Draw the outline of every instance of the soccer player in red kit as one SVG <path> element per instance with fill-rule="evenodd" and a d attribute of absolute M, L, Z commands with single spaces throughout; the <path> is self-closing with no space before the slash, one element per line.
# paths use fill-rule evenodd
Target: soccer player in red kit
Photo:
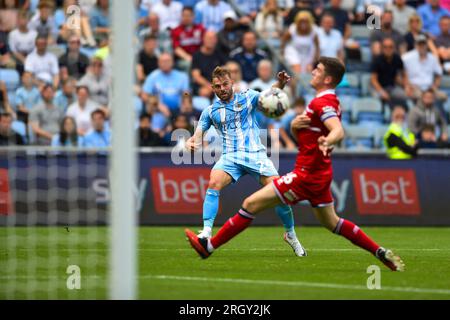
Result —
<path fill-rule="evenodd" d="M 201 239 L 193 232 L 187 229 L 185 232 L 191 245 L 202 258 L 207 258 L 217 249 L 249 226 L 257 214 L 282 203 L 292 205 L 304 200 L 308 200 L 313 208 L 314 213 L 323 226 L 329 230 L 348 239 L 354 244 L 370 252 L 393 271 L 404 271 L 404 262 L 390 250 L 382 247 L 376 243 L 352 222 L 338 217 L 335 211 L 331 192 L 332 170 L 330 154 L 334 145 L 344 138 L 344 130 L 340 122 L 341 113 L 340 106 L 334 90 L 341 81 L 345 71 L 345 67 L 337 58 L 321 57 L 312 73 L 312 79 L 310 83 L 317 92 L 316 98 L 311 101 L 304 114 L 294 119 L 291 124 L 292 133 L 297 139 L 299 150 L 294 170 L 256 192 L 244 200 L 241 210 L 234 216 L 228 220 L 212 239 Z"/>

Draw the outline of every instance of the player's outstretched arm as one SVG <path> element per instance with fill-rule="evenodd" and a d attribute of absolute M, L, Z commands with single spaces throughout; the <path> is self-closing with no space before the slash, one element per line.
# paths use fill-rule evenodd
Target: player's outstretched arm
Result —
<path fill-rule="evenodd" d="M 278 88 L 282 90 L 283 90 L 285 86 L 291 79 L 291 78 L 287 73 L 286 71 L 282 71 L 278 73 L 277 78 L 278 81 L 271 87 L 276 88 Z"/>
<path fill-rule="evenodd" d="M 193 136 L 186 141 L 186 149 L 191 151 L 195 151 L 199 149 L 201 147 L 203 140 L 203 130 L 202 132 L 201 128 L 197 128 Z"/>
<path fill-rule="evenodd" d="M 328 135 L 319 137 L 318 141 L 319 149 L 323 152 L 324 156 L 328 156 L 328 155 L 334 147 L 335 144 L 340 142 L 345 136 L 344 130 L 340 121 L 338 117 L 333 117 L 326 120 L 324 124 L 328 129 L 330 131 Z"/>

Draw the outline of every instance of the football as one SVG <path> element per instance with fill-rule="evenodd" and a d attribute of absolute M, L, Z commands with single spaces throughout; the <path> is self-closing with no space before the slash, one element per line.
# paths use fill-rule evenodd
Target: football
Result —
<path fill-rule="evenodd" d="M 270 118 L 278 118 L 282 116 L 289 108 L 290 104 L 289 98 L 286 93 L 282 90 L 278 88 L 271 88 L 261 92 L 258 103 L 258 109 L 266 116 Z"/>

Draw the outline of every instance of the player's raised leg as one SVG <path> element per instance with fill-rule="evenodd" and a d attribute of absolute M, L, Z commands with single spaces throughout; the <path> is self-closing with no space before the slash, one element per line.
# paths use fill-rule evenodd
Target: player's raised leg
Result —
<path fill-rule="evenodd" d="M 374 255 L 388 267 L 394 271 L 403 271 L 405 266 L 402 260 L 390 250 L 382 247 L 375 242 L 368 236 L 356 225 L 352 222 L 338 217 L 332 204 L 328 206 L 315 208 L 313 210 L 317 218 L 321 223 L 324 226 L 331 231 L 346 238 L 354 244 L 370 252 Z"/>
<path fill-rule="evenodd" d="M 279 217 L 284 225 L 285 231 L 283 238 L 292 248 L 294 252 L 297 256 L 305 256 L 307 255 L 306 251 L 301 244 L 297 237 L 295 230 L 294 217 L 292 207 L 288 205 L 284 204 L 279 205 L 274 208 L 276 212 Z M 279 178 L 278 176 L 273 176 L 269 177 L 261 176 L 260 181 L 261 184 L 264 185 L 272 184 L 272 181 Z"/>
<path fill-rule="evenodd" d="M 213 169 L 210 174 L 210 178 L 203 205 L 203 229 L 198 236 L 202 238 L 210 238 L 212 233 L 212 228 L 218 211 L 219 205 L 219 201 L 220 191 L 232 182 L 232 178 L 229 174 L 222 170 Z"/>
<path fill-rule="evenodd" d="M 272 184 L 268 184 L 244 200 L 242 208 L 239 212 L 228 220 L 217 233 L 215 236 L 210 239 L 200 238 L 190 230 L 186 229 L 185 232 L 191 245 L 203 259 L 210 256 L 212 252 L 236 236 L 248 227 L 249 227 L 255 216 L 256 215 L 266 209 L 275 207 L 281 204 L 281 202 L 273 188 Z"/>

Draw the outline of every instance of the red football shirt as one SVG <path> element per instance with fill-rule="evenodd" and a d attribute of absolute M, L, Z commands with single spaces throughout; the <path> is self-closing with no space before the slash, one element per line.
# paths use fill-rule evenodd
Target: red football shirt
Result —
<path fill-rule="evenodd" d="M 324 124 L 326 120 L 332 117 L 336 117 L 341 118 L 340 104 L 335 94 L 335 90 L 326 90 L 317 95 L 306 108 L 305 113 L 311 120 L 310 127 L 298 131 L 297 139 L 299 152 L 296 160 L 295 169 L 300 170 L 303 168 L 313 171 L 330 169 L 331 165 L 331 161 L 330 157 L 325 157 L 318 146 L 318 138 L 321 136 L 327 136 L 329 131 Z"/>
<path fill-rule="evenodd" d="M 186 27 L 181 25 L 176 28 L 172 30 L 172 35 L 171 33 L 173 44 L 173 49 L 180 47 L 188 53 L 192 55 L 194 53 L 199 50 L 202 44 L 203 37 L 205 29 L 201 24 L 197 24 L 191 27 Z"/>

